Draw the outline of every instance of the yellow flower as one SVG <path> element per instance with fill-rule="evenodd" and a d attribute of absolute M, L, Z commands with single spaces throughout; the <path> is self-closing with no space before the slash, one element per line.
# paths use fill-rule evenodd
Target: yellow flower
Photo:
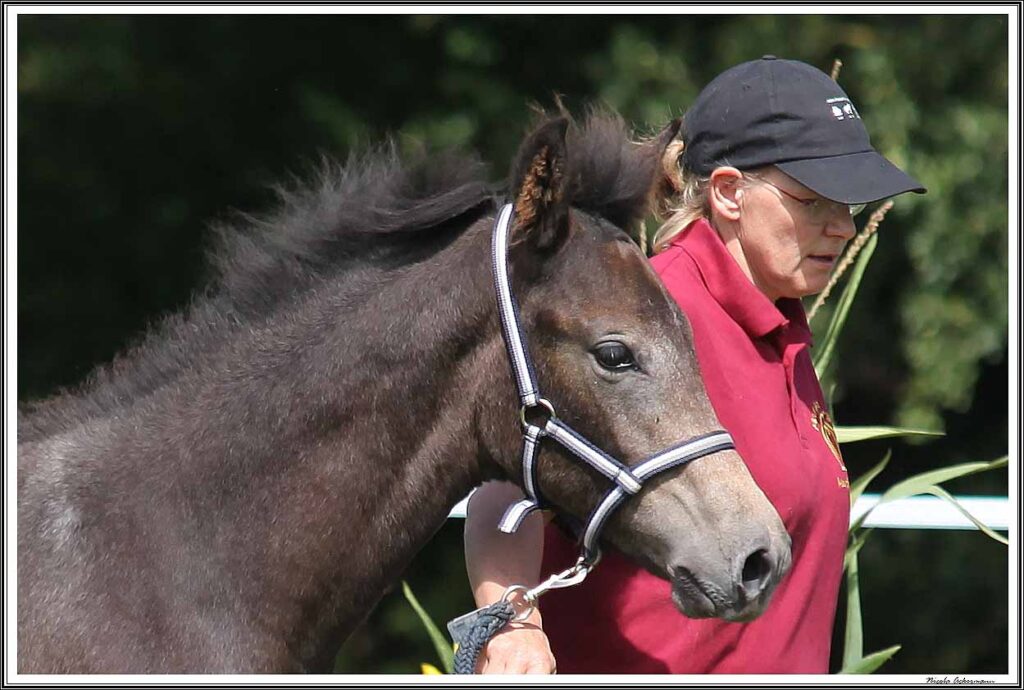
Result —
<path fill-rule="evenodd" d="M 421 663 L 421 674 L 426 675 L 443 675 L 441 671 L 431 664 L 427 663 Z"/>

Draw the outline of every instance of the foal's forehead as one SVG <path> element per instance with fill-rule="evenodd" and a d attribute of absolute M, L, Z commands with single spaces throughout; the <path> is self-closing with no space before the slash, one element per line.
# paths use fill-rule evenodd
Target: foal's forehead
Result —
<path fill-rule="evenodd" d="M 639 246 L 624 229 L 600 217 L 574 210 L 572 242 L 576 246 L 563 253 L 565 263 L 562 267 L 574 275 L 578 285 L 580 281 L 615 301 L 639 301 L 645 304 L 659 304 L 664 300 L 660 282 Z"/>
<path fill-rule="evenodd" d="M 573 235 L 581 244 L 591 248 L 594 252 L 582 252 L 574 254 L 589 256 L 599 256 L 605 260 L 610 259 L 617 263 L 630 264 L 645 260 L 639 246 L 630 236 L 626 230 L 601 217 L 574 209 L 572 214 L 573 224 Z"/>

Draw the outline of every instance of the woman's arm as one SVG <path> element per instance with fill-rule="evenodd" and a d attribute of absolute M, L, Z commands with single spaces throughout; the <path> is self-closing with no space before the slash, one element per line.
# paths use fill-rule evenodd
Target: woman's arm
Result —
<path fill-rule="evenodd" d="M 487 482 L 474 492 L 468 504 L 464 537 L 467 570 L 474 597 L 479 607 L 498 601 L 509 585 L 535 586 L 539 580 L 543 548 L 544 517 L 536 511 L 526 517 L 516 533 L 506 534 L 499 531 L 497 525 L 505 510 L 511 503 L 524 497 L 522 491 L 513 484 L 505 482 Z M 525 621 L 509 624 L 495 635 L 484 648 L 477 665 L 477 673 L 554 673 L 555 662 L 546 636 L 543 631 L 541 614 L 536 608 Z"/>

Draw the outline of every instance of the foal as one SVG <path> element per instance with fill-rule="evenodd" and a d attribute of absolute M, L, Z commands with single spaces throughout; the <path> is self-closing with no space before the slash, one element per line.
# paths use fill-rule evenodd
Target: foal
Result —
<path fill-rule="evenodd" d="M 476 159 L 449 156 L 404 163 L 385 151 L 324 170 L 315 189 L 286 192 L 280 213 L 243 229 L 227 229 L 214 261 L 217 278 L 186 312 L 166 320 L 135 348 L 99 370 L 79 389 L 28 407 L 19 420 L 18 489 L 18 648 L 21 673 L 162 673 L 327 671 L 338 648 L 445 520 L 449 507 L 486 478 L 521 479 L 518 405 L 498 322 L 490 264 L 490 233 L 497 204 Z M 543 123 L 522 143 L 510 183 L 518 220 L 510 239 L 509 264 L 513 288 L 540 383 L 563 419 L 627 463 L 719 426 L 701 384 L 686 321 L 624 231 L 642 218 L 674 125 L 647 146 L 630 143 L 618 118 L 596 115 L 581 129 L 560 118 Z M 723 451 L 656 479 L 613 516 L 606 540 L 668 580 L 677 572 L 693 573 L 704 589 L 677 582 L 677 604 L 688 614 L 748 618 L 760 613 L 789 562 L 789 541 L 780 521 L 734 451 Z M 583 518 L 606 490 L 607 479 L 546 444 L 539 457 L 539 483 L 545 497 L 568 514 Z M 630 368 L 606 361 L 609 344 L 630 356 Z"/>

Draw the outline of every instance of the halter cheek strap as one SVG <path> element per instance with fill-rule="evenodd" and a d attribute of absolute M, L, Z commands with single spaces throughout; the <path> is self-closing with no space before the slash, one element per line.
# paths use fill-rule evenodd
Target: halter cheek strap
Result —
<path fill-rule="evenodd" d="M 550 438 L 612 481 L 613 485 L 596 506 L 589 517 L 584 532 L 579 567 L 589 570 L 600 558 L 599 535 L 609 517 L 627 498 L 640 492 L 645 482 L 659 473 L 713 453 L 734 448 L 733 440 L 727 432 L 720 430 L 692 439 L 660 452 L 630 467 L 613 458 L 558 418 L 552 404 L 540 395 L 534 370 L 520 325 L 519 308 L 512 294 L 508 277 L 507 248 L 509 232 L 513 217 L 512 204 L 505 204 L 497 217 L 493 234 L 492 257 L 496 291 L 503 336 L 520 398 L 520 419 L 523 430 L 523 486 L 527 497 L 509 506 L 499 524 L 499 529 L 506 533 L 514 533 L 529 513 L 546 505 L 539 491 L 536 475 L 537 456 L 542 438 Z M 526 421 L 530 410 L 546 418 L 542 425 Z"/>

